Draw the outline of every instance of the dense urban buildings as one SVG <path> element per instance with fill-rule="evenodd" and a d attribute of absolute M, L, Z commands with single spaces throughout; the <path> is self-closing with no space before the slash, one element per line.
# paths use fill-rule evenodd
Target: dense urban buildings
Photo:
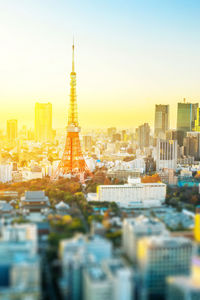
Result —
<path fill-rule="evenodd" d="M 1 43 L 0 94 L 1 105 L 0 140 L 0 300 L 200 300 L 200 111 L 199 106 L 200 84 L 199 57 L 200 49 L 200 1 L 31 1 L 0 1 L 0 39 Z M 76 68 L 81 76 L 78 86 Z M 77 46 L 79 59 L 75 59 Z M 75 37 L 71 46 L 73 32 Z"/>

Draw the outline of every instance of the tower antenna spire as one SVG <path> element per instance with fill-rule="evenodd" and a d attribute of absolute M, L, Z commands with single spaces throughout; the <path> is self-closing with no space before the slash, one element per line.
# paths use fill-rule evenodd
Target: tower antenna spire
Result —
<path fill-rule="evenodd" d="M 72 52 L 72 72 L 75 72 L 74 57 L 74 37 L 73 35 L 73 39 Z"/>

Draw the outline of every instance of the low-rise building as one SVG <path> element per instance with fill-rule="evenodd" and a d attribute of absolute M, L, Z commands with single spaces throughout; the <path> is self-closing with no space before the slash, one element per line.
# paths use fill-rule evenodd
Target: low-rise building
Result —
<path fill-rule="evenodd" d="M 129 184 L 119 185 L 99 185 L 97 188 L 97 195 L 98 201 L 102 201 L 115 202 L 120 206 L 125 207 L 153 207 L 160 206 L 164 203 L 166 195 L 166 184 L 162 183 L 141 183 L 141 178 L 135 179 L 129 179 Z"/>
<path fill-rule="evenodd" d="M 45 195 L 44 191 L 26 191 L 25 194 L 25 196 L 21 197 L 20 208 L 23 210 L 34 212 L 43 211 L 46 209 L 48 209 L 50 205 L 48 197 L 46 196 Z"/>

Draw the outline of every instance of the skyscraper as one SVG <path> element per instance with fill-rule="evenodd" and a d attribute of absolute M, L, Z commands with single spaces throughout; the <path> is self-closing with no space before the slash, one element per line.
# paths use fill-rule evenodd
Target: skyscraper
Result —
<path fill-rule="evenodd" d="M 199 104 L 197 103 L 186 103 L 186 102 L 185 98 L 183 103 L 178 103 L 177 114 L 177 130 L 179 134 L 178 135 L 178 143 L 181 147 L 183 144 L 183 139 L 187 131 L 192 131 L 192 130 L 195 126 L 195 121 L 197 118 L 197 112 Z"/>
<path fill-rule="evenodd" d="M 13 142 L 17 137 L 18 131 L 17 124 L 17 120 L 13 120 L 15 119 L 11 120 L 8 120 L 7 123 L 7 137 L 9 142 Z"/>
<path fill-rule="evenodd" d="M 46 142 L 51 141 L 52 137 L 52 104 L 50 103 L 36 103 L 35 106 L 35 137 L 36 141 L 42 142 Z"/>
<path fill-rule="evenodd" d="M 144 123 L 144 124 L 138 127 L 138 142 L 140 149 L 143 149 L 145 147 L 149 147 L 150 143 L 150 127 L 148 123 Z"/>
<path fill-rule="evenodd" d="M 155 135 L 162 138 L 165 134 L 166 132 L 169 128 L 169 105 L 163 105 L 159 104 L 161 105 L 155 105 Z"/>

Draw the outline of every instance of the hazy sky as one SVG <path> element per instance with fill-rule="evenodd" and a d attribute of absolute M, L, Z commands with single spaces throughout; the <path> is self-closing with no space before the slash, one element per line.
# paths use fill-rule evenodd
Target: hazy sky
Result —
<path fill-rule="evenodd" d="M 121 1 L 115 0 L 76 0 L 0 0 L 0 99 L 1 103 L 0 116 L 0 127 L 4 127 L 7 119 L 17 118 L 20 124 L 34 125 L 34 102 L 51 102 L 53 106 L 53 119 L 54 127 L 64 127 L 66 121 L 69 96 L 69 77 L 71 69 L 71 48 L 73 33 L 75 38 L 77 85 L 79 120 L 82 127 L 103 127 L 107 126 L 134 127 L 145 122 L 154 123 L 154 104 L 170 103 L 171 127 L 176 125 L 176 104 L 184 98 L 195 102 L 200 99 L 200 1 L 188 0 L 156 0 Z"/>

